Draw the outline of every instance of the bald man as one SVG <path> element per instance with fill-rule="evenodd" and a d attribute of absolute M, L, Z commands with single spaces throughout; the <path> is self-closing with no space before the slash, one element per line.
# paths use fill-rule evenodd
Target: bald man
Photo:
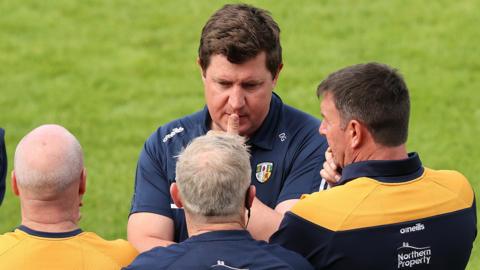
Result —
<path fill-rule="evenodd" d="M 56 125 L 45 125 L 33 130 L 22 139 L 16 149 L 14 160 L 14 170 L 12 174 L 12 190 L 20 198 L 22 217 L 21 225 L 12 232 L 0 236 L 0 269 L 118 269 L 130 263 L 138 253 L 126 240 L 106 241 L 94 233 L 90 232 L 83 232 L 78 225 L 83 196 L 86 190 L 86 170 L 83 164 L 83 155 L 81 147 L 76 138 L 63 127 Z"/>

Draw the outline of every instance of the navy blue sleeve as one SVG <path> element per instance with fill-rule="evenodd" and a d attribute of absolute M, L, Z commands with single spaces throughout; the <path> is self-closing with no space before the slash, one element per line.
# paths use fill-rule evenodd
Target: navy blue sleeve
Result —
<path fill-rule="evenodd" d="M 291 269 L 307 270 L 314 269 L 312 265 L 303 257 L 299 254 L 290 250 L 288 250 L 278 245 L 272 244 L 268 246 L 273 250 L 272 254 L 288 264 L 293 268 Z"/>
<path fill-rule="evenodd" d="M 158 214 L 173 218 L 170 204 L 171 204 L 169 189 L 170 187 L 169 181 L 166 174 L 165 155 L 159 136 L 159 130 L 150 136 L 145 143 L 140 155 L 137 165 L 135 181 L 134 193 L 132 201 L 132 205 L 130 213 L 143 212 L 155 213 Z"/>
<path fill-rule="evenodd" d="M 302 194 L 309 194 L 313 192 L 319 191 L 320 184 L 322 180 L 320 174 L 325 158 L 325 153 L 328 147 L 325 137 L 320 135 L 317 130 L 319 126 L 310 124 L 298 132 L 295 136 L 297 146 L 293 153 L 289 153 L 292 157 L 292 163 L 290 172 L 286 178 L 278 198 L 277 203 L 278 204 L 283 201 L 291 199 L 296 199 L 300 198 Z"/>
<path fill-rule="evenodd" d="M 271 236 L 270 243 L 280 245 L 287 249 L 291 250 L 298 253 L 304 257 L 317 269 L 322 269 L 330 263 L 335 260 L 335 255 L 328 255 L 329 246 L 335 234 L 331 231 L 316 225 L 290 212 L 287 211 L 278 231 Z"/>
<path fill-rule="evenodd" d="M 3 129 L 1 127 L 0 129 L 0 204 L 1 206 L 5 193 L 5 186 L 6 188 L 5 182 L 7 170 L 7 157 L 5 143 L 4 137 L 5 133 Z"/>
<path fill-rule="evenodd" d="M 143 253 L 139 254 L 131 264 L 127 267 L 121 269 L 128 270 L 141 270 L 162 269 L 166 269 L 173 263 L 179 259 L 179 257 L 186 252 L 177 245 L 173 245 L 167 248 L 163 247 L 157 247 Z"/>

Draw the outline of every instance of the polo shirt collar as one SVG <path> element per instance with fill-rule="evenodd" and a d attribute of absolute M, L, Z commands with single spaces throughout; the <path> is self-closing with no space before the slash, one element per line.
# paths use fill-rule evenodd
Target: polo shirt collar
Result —
<path fill-rule="evenodd" d="M 249 139 L 248 143 L 264 149 L 267 150 L 272 150 L 274 141 L 276 138 L 275 134 L 277 133 L 278 128 L 278 124 L 280 120 L 283 106 L 283 102 L 277 94 L 272 93 L 272 97 L 268 114 L 259 129 Z"/>
<path fill-rule="evenodd" d="M 259 129 L 249 138 L 248 143 L 257 147 L 262 148 L 266 150 L 272 150 L 276 132 L 278 129 L 278 122 L 280 121 L 283 104 L 282 100 L 276 93 L 272 93 L 272 97 L 268 113 L 265 119 Z M 211 117 L 208 111 L 208 107 L 205 106 L 202 113 L 203 115 L 203 124 L 202 128 L 205 133 L 210 130 L 211 121 Z"/>
<path fill-rule="evenodd" d="M 399 183 L 413 180 L 419 177 L 423 174 L 424 169 L 417 153 L 413 152 L 408 154 L 408 158 L 401 160 L 372 160 L 353 163 L 343 168 L 342 175 L 339 184 L 344 184 L 356 178 L 365 177 L 372 178 L 380 182 L 393 183 Z"/>
<path fill-rule="evenodd" d="M 185 240 L 184 242 L 199 241 L 212 241 L 219 240 L 223 241 L 228 240 L 251 239 L 253 239 L 248 231 L 244 230 L 217 230 L 219 231 L 214 231 L 208 232 L 193 236 Z"/>
<path fill-rule="evenodd" d="M 16 228 L 30 235 L 35 236 L 46 238 L 64 238 L 73 237 L 83 232 L 81 229 L 77 229 L 72 231 L 66 232 L 55 233 L 51 232 L 44 232 L 31 229 L 29 227 L 22 225 Z"/>

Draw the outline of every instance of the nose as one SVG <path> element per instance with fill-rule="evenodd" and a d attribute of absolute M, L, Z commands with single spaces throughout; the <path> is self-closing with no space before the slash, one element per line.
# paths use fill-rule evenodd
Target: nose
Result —
<path fill-rule="evenodd" d="M 239 110 L 243 107 L 245 106 L 245 94 L 242 88 L 240 87 L 234 86 L 229 95 L 229 99 L 228 101 L 230 106 L 234 112 Z"/>
<path fill-rule="evenodd" d="M 322 121 L 319 127 L 319 133 L 322 135 L 326 135 L 326 129 L 325 125 L 326 125 L 324 121 Z"/>

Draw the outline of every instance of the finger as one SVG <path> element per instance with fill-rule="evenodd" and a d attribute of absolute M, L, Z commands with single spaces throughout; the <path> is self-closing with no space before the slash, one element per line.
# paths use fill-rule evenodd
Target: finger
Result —
<path fill-rule="evenodd" d="M 236 114 L 230 114 L 227 121 L 227 133 L 234 134 L 239 134 L 239 116 Z"/>
<path fill-rule="evenodd" d="M 326 152 L 325 155 L 326 160 L 324 166 L 332 177 L 335 178 L 336 181 L 340 180 L 341 176 L 338 171 L 338 167 L 334 160 L 333 155 L 332 149 L 329 147 L 328 147 Z"/>
<path fill-rule="evenodd" d="M 325 169 L 329 174 L 333 176 L 334 174 L 335 176 L 337 168 L 336 164 L 330 161 L 325 161 L 323 164 L 323 169 Z"/>
<path fill-rule="evenodd" d="M 330 163 L 334 163 L 333 154 L 331 148 L 329 147 L 325 153 L 325 156 L 326 160 Z"/>
<path fill-rule="evenodd" d="M 320 172 L 321 177 L 326 180 L 329 185 L 334 185 L 338 182 L 334 179 L 336 178 L 332 176 L 324 169 L 323 168 Z"/>
<path fill-rule="evenodd" d="M 329 163 L 325 161 L 323 164 L 323 169 L 321 170 L 325 173 L 323 173 L 329 181 L 333 181 L 335 177 L 335 171 L 331 168 Z"/>

